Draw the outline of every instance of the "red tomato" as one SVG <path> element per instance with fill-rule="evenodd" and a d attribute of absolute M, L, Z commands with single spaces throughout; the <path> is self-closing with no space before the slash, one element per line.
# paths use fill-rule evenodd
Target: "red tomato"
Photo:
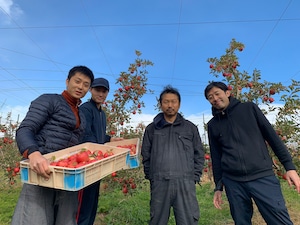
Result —
<path fill-rule="evenodd" d="M 127 145 L 119 145 L 116 147 L 126 148 L 130 149 L 130 155 L 135 155 L 136 153 L 136 144 L 129 144 Z"/>
<path fill-rule="evenodd" d="M 89 157 L 88 152 L 84 151 L 80 151 L 82 152 L 77 153 L 77 161 L 78 163 L 85 162 L 89 161 Z"/>
<path fill-rule="evenodd" d="M 136 154 L 136 145 L 135 144 L 131 144 L 130 149 L 131 149 L 130 154 L 132 155 Z"/>
<path fill-rule="evenodd" d="M 54 161 L 49 164 L 52 166 L 57 166 L 57 162 Z"/>
<path fill-rule="evenodd" d="M 86 151 L 88 154 L 89 155 L 93 154 L 92 153 L 90 150 L 86 150 Z"/>
<path fill-rule="evenodd" d="M 103 158 L 103 153 L 100 149 L 99 151 L 98 149 L 97 156 L 102 156 Z"/>
<path fill-rule="evenodd" d="M 68 157 L 68 161 L 77 161 L 77 155 L 75 154 L 73 155 L 72 155 Z"/>
<path fill-rule="evenodd" d="M 102 156 L 98 156 L 96 157 L 99 161 L 100 160 L 104 158 L 103 154 Z"/>
<path fill-rule="evenodd" d="M 109 157 L 110 156 L 114 155 L 115 154 L 111 151 L 106 151 L 103 156 L 105 158 Z"/>
<path fill-rule="evenodd" d="M 67 167 L 68 163 L 68 161 L 66 160 L 61 160 L 57 162 L 57 166 L 63 167 Z"/>
<path fill-rule="evenodd" d="M 70 161 L 67 166 L 67 167 L 71 168 L 75 168 L 77 165 L 78 164 L 77 161 Z"/>

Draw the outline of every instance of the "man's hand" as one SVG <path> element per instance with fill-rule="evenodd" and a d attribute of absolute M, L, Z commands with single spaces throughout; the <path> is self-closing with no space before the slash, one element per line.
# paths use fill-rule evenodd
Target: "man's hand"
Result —
<path fill-rule="evenodd" d="M 29 160 L 29 164 L 31 169 L 35 172 L 40 175 L 46 179 L 49 179 L 51 171 L 49 167 L 49 163 L 47 159 L 41 155 L 42 154 L 38 151 L 35 151 L 28 156 Z"/>
<path fill-rule="evenodd" d="M 300 180 L 299 176 L 295 170 L 289 170 L 288 172 L 287 170 L 286 177 L 287 181 L 290 186 L 292 187 L 294 186 L 297 192 L 300 193 Z"/>
<path fill-rule="evenodd" d="M 220 209 L 222 209 L 221 205 L 223 204 L 222 197 L 222 191 L 215 191 L 213 201 L 215 208 Z"/>

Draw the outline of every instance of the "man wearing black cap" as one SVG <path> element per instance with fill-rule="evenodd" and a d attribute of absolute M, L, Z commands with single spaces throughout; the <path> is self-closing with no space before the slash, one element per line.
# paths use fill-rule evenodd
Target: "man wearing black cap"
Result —
<path fill-rule="evenodd" d="M 80 110 L 84 115 L 86 119 L 86 123 L 85 134 L 83 138 L 82 142 L 91 142 L 101 144 L 112 141 L 122 140 L 124 138 L 111 137 L 106 134 L 106 117 L 105 113 L 101 108 L 101 106 L 105 101 L 109 91 L 109 82 L 104 78 L 96 78 L 92 84 L 90 89 L 91 95 L 91 99 L 80 106 Z M 79 192 L 79 205 L 78 210 L 77 221 L 78 225 L 93 225 L 95 218 L 97 210 L 99 196 L 100 180 L 90 185 Z"/>

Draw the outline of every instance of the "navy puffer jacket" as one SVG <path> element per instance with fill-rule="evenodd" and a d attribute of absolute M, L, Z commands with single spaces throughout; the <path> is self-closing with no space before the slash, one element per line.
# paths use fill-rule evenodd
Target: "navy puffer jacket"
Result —
<path fill-rule="evenodd" d="M 73 146 L 78 144 L 82 134 L 83 134 L 85 125 L 85 119 L 82 113 L 79 112 L 80 120 L 81 122 L 79 128 L 76 128 L 76 118 L 70 106 L 62 95 L 58 94 L 43 94 L 32 102 L 26 116 L 20 125 L 16 133 L 16 139 L 19 150 L 22 155 L 28 148 L 28 155 L 35 151 L 39 151 L 43 154 L 45 154 Z"/>

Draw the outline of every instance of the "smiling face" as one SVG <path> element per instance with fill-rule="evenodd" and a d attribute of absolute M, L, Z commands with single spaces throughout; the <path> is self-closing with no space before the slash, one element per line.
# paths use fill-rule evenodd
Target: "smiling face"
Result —
<path fill-rule="evenodd" d="M 214 87 L 210 89 L 210 90 L 207 94 L 207 98 L 210 103 L 211 103 L 212 107 L 216 108 L 216 109 L 221 111 L 225 109 L 226 109 L 229 104 L 229 100 L 230 92 L 229 90 L 225 91 L 217 87 Z"/>
<path fill-rule="evenodd" d="M 80 99 L 84 97 L 88 91 L 90 87 L 91 83 L 91 78 L 82 73 L 78 72 L 76 72 L 71 78 L 66 80 L 66 84 L 68 93 L 73 97 L 77 99 Z"/>
<path fill-rule="evenodd" d="M 93 89 L 92 87 L 90 91 L 92 96 L 93 101 L 98 105 L 96 106 L 100 106 L 103 103 L 105 102 L 107 96 L 109 91 L 104 87 L 94 87 Z"/>

